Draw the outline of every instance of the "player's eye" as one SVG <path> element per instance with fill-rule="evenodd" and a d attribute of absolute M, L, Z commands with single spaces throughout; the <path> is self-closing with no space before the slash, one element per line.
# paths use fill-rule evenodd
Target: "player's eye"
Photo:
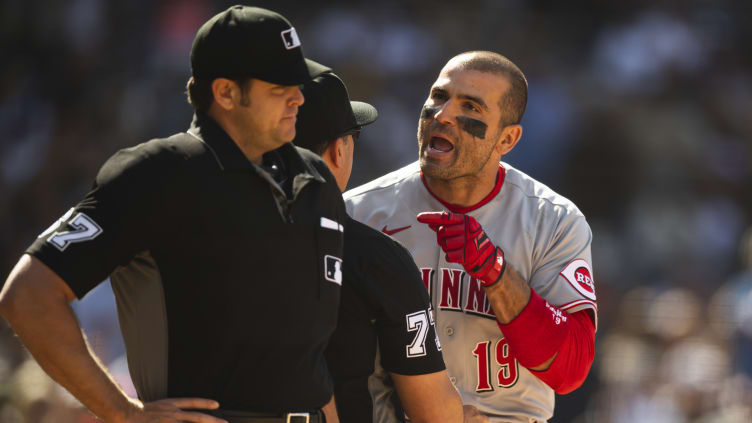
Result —
<path fill-rule="evenodd" d="M 479 112 L 480 110 L 472 103 L 466 102 L 464 105 L 465 108 L 471 111 L 475 112 Z"/>

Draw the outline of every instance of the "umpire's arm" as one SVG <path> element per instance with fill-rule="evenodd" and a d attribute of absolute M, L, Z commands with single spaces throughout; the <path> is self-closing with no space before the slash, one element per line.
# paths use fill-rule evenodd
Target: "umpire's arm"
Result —
<path fill-rule="evenodd" d="M 463 408 L 459 394 L 450 381 L 446 371 L 442 371 L 419 375 L 402 375 L 390 372 L 393 381 L 403 407 L 411 422 L 420 423 L 436 423 L 453 422 L 457 423 L 463 421 Z"/>
<path fill-rule="evenodd" d="M 8 321 L 22 341 L 43 369 L 56 381 L 66 388 L 90 410 L 105 422 L 171 422 L 184 421 L 202 423 L 220 423 L 224 421 L 203 414 L 184 412 L 179 408 L 215 408 L 219 405 L 214 401 L 198 399 L 173 399 L 144 404 L 127 396 L 111 377 L 89 349 L 69 302 L 76 298 L 68 284 L 38 259 L 27 254 L 22 256 L 10 274 L 0 294 L 0 315 Z"/>

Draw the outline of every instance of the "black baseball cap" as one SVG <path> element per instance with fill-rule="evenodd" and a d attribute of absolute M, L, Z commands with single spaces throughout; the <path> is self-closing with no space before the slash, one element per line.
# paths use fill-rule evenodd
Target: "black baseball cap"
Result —
<path fill-rule="evenodd" d="M 193 77 L 202 79 L 250 77 L 281 85 L 299 85 L 329 69 L 318 63 L 304 58 L 299 37 L 289 21 L 278 13 L 262 8 L 236 5 L 214 16 L 201 26 L 195 37 L 190 54 L 191 68 Z"/>
<path fill-rule="evenodd" d="M 296 129 L 296 137 L 293 142 L 295 145 L 315 151 L 320 147 L 338 138 L 373 122 L 378 118 L 377 110 L 371 104 L 355 101 L 350 101 L 347 90 L 342 80 L 335 74 L 331 72 L 325 72 L 304 84 L 302 90 L 306 102 L 298 110 Z"/>

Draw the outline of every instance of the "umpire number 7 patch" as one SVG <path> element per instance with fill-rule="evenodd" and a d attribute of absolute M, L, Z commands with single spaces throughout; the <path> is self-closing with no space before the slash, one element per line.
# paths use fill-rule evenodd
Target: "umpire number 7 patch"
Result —
<path fill-rule="evenodd" d="M 412 342 L 406 346 L 406 356 L 410 358 L 426 356 L 427 352 L 425 343 L 429 332 L 429 328 L 435 326 L 432 310 L 430 309 L 416 312 L 406 315 L 407 332 L 416 332 Z M 441 346 L 439 340 L 434 331 L 434 336 L 436 344 L 437 350 L 441 351 Z"/>
<path fill-rule="evenodd" d="M 46 240 L 60 251 L 64 251 L 70 244 L 91 240 L 99 236 L 104 231 L 94 220 L 84 213 L 79 213 L 74 217 L 68 221 L 67 226 L 71 227 L 71 230 L 62 230 L 62 228 L 73 213 L 75 209 L 71 208 L 67 213 L 48 229 L 38 236 L 41 238 L 49 234 L 57 227 L 61 228 L 53 233 Z"/>

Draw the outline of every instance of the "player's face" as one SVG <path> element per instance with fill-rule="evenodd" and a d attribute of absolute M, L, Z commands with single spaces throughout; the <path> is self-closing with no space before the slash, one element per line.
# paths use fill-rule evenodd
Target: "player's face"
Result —
<path fill-rule="evenodd" d="M 278 147 L 293 140 L 295 136 L 295 126 L 298 107 L 304 103 L 304 97 L 298 86 L 286 86 L 274 84 L 265 81 L 254 79 L 247 93 L 247 101 L 239 109 L 247 131 L 253 136 L 254 142 L 261 143 L 270 150 Z"/>
<path fill-rule="evenodd" d="M 484 167 L 497 164 L 489 162 L 493 156 L 498 158 L 494 151 L 496 144 L 500 141 L 502 113 L 500 101 L 510 87 L 506 78 L 495 74 L 470 70 L 464 70 L 451 62 L 442 71 L 433 85 L 422 110 L 418 128 L 418 140 L 420 165 L 423 172 L 427 177 L 448 180 L 479 174 Z"/>

